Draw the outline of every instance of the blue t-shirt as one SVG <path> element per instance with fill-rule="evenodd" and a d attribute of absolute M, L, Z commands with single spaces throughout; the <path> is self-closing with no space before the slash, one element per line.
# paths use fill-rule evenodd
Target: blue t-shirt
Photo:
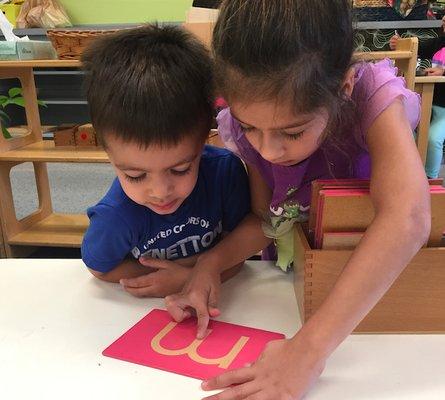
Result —
<path fill-rule="evenodd" d="M 148 208 L 132 201 L 124 192 L 117 178 L 103 199 L 95 206 L 88 209 L 90 224 L 82 243 L 82 259 L 89 268 L 104 273 L 113 269 L 131 254 L 136 258 L 145 255 L 149 257 L 174 260 L 189 257 L 202 252 L 212 247 L 220 240 L 222 232 L 231 232 L 247 214 L 250 210 L 250 194 L 247 174 L 241 161 L 233 154 L 227 150 L 206 145 L 201 158 L 197 182 L 191 194 L 174 213 L 167 215 L 159 215 Z"/>

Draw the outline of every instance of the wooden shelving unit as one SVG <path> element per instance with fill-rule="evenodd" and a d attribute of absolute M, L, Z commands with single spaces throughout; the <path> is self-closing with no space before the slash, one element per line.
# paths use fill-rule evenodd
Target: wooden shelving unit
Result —
<path fill-rule="evenodd" d="M 44 140 L 26 145 L 17 149 L 6 151 L 0 154 L 0 162 L 6 161 L 31 162 L 35 161 L 44 162 L 67 162 L 90 163 L 108 163 L 108 157 L 104 150 L 86 147 L 85 149 L 78 147 L 71 149 L 60 147 L 55 147 L 53 140 Z"/>
<path fill-rule="evenodd" d="M 19 245 L 61 247 L 80 247 L 84 233 L 88 226 L 88 219 L 86 215 L 78 214 L 64 214 L 52 213 L 47 217 L 32 225 L 27 229 L 9 238 L 8 245 Z"/>
<path fill-rule="evenodd" d="M 7 139 L 0 136 L 0 216 L 3 240 L 0 247 L 0 256 L 12 257 L 24 254 L 26 250 L 38 246 L 63 247 L 80 247 L 84 233 L 88 226 L 88 219 L 86 215 L 66 214 L 54 213 L 52 207 L 46 163 L 51 162 L 94 163 L 105 163 L 109 161 L 105 152 L 99 148 L 71 148 L 55 147 L 53 141 L 43 140 L 33 73 L 33 68 L 77 68 L 81 66 L 80 61 L 60 60 L 34 60 L 32 61 L 0 61 L 0 79 L 19 78 L 23 91 L 23 95 L 25 99 L 27 124 L 29 131 L 28 135 Z M 15 212 L 10 177 L 10 172 L 13 167 L 24 162 L 32 162 L 34 169 L 39 203 L 38 210 L 22 219 L 18 220 Z"/>

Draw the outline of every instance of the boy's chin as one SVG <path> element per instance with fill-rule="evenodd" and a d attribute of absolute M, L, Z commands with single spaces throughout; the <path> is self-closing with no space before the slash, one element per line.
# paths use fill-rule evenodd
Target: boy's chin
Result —
<path fill-rule="evenodd" d="M 154 212 L 159 215 L 168 215 L 174 213 L 181 205 L 183 201 L 182 199 L 176 199 L 170 203 L 162 206 L 157 205 L 152 203 L 149 203 L 143 204 L 147 207 Z"/>

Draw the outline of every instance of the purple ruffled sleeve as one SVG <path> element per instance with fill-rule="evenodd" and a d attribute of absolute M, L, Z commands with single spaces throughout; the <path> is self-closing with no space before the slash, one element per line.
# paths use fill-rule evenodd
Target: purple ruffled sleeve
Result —
<path fill-rule="evenodd" d="M 392 103 L 398 99 L 402 100 L 411 128 L 414 130 L 418 124 L 420 119 L 420 98 L 418 94 L 406 88 L 406 83 L 403 77 L 397 77 L 397 68 L 395 68 L 390 60 L 386 59 L 374 64 L 370 63 L 359 64 L 356 74 L 356 81 L 352 97 L 356 103 L 358 108 L 358 113 L 361 117 L 360 130 L 364 136 L 378 116 L 389 107 Z"/>

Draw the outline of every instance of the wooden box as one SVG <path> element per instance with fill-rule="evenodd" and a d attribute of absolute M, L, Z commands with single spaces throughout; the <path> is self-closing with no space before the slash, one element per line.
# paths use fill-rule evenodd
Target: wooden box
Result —
<path fill-rule="evenodd" d="M 84 124 L 86 125 L 79 126 L 79 127 L 75 135 L 75 138 L 76 146 L 95 146 L 97 145 L 96 134 L 94 129 L 92 125 L 90 124 Z"/>
<path fill-rule="evenodd" d="M 78 125 L 62 125 L 58 127 L 58 128 L 54 133 L 54 138 L 55 146 L 59 147 L 60 146 L 75 146 L 75 134 L 78 127 Z"/>
<path fill-rule="evenodd" d="M 445 333 L 445 247 L 428 247 L 420 250 L 389 290 L 374 308 L 357 327 L 355 332 L 380 333 Z M 295 283 L 295 290 L 302 321 L 306 322 L 322 303 L 331 290 L 351 255 L 353 250 L 315 250 L 311 248 L 300 225 L 296 225 L 295 232 L 295 254 L 294 261 Z"/>

